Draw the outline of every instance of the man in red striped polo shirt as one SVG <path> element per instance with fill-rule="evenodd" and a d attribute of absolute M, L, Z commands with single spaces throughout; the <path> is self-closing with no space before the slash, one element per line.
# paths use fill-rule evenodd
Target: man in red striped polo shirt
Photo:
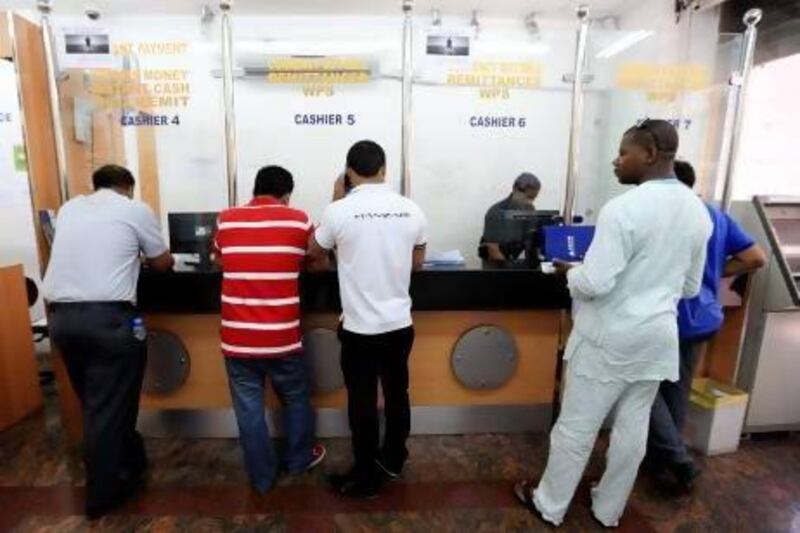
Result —
<path fill-rule="evenodd" d="M 255 183 L 253 200 L 247 205 L 226 210 L 220 214 L 216 239 L 217 256 L 223 272 L 221 339 L 246 467 L 251 483 L 258 492 L 266 492 L 274 485 L 278 472 L 278 463 L 264 415 L 265 379 L 269 378 L 283 405 L 283 426 L 287 443 L 283 462 L 285 470 L 291 474 L 305 471 L 319 464 L 325 456 L 325 449 L 321 444 L 314 445 L 314 415 L 311 407 L 308 363 L 302 350 L 300 325 L 299 274 L 304 266 L 308 239 L 312 227 L 307 213 L 287 206 L 295 184 L 290 173 L 277 165 L 259 169 Z"/>

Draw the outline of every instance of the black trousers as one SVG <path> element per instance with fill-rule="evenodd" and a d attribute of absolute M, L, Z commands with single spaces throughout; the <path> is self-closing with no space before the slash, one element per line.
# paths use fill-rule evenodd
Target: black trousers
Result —
<path fill-rule="evenodd" d="M 130 324 L 136 315 L 133 305 L 122 303 L 87 303 L 51 304 L 49 317 L 51 338 L 61 352 L 72 384 L 80 400 L 83 417 L 85 462 L 87 488 L 86 509 L 89 514 L 116 503 L 127 495 L 137 484 L 148 463 L 142 439 L 135 429 L 146 359 L 146 342 L 135 338 Z"/>
<path fill-rule="evenodd" d="M 410 416 L 408 359 L 414 340 L 413 326 L 403 329 L 376 335 L 362 335 L 341 329 L 340 338 L 342 347 L 341 364 L 348 393 L 348 413 L 355 464 L 355 474 L 369 480 L 377 475 L 375 461 L 379 456 L 385 466 L 395 472 L 400 472 L 408 456 L 406 444 L 410 429 Z M 386 429 L 382 448 L 379 441 L 379 424 L 377 404 L 377 381 L 380 380 L 384 398 L 384 413 L 386 421 Z"/>

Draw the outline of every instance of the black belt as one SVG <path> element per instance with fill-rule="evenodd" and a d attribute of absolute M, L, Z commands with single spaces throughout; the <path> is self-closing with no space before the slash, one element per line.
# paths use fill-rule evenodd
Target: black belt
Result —
<path fill-rule="evenodd" d="M 82 301 L 80 302 L 54 302 L 48 303 L 47 308 L 50 312 L 59 309 L 79 309 L 93 307 L 98 307 L 112 309 L 112 310 L 129 311 L 134 310 L 135 306 L 130 301 Z"/>

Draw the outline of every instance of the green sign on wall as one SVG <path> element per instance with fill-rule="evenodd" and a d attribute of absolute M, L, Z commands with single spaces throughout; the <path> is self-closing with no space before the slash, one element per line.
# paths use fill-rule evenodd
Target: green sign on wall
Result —
<path fill-rule="evenodd" d="M 27 172 L 27 162 L 26 153 L 24 147 L 20 145 L 16 145 L 14 148 L 14 164 L 16 172 Z"/>

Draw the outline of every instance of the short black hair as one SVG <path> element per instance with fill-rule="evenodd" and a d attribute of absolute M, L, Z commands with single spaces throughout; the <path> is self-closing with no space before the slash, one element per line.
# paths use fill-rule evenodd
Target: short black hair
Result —
<path fill-rule="evenodd" d="M 674 163 L 674 169 L 676 177 L 684 184 L 690 188 L 693 188 L 696 182 L 696 177 L 694 168 L 690 163 L 682 160 L 676 160 Z"/>
<path fill-rule="evenodd" d="M 348 168 L 352 169 L 357 174 L 365 178 L 371 178 L 377 176 L 381 169 L 385 167 L 386 163 L 386 158 L 385 153 L 382 147 L 373 141 L 369 140 L 363 140 L 354 144 L 347 153 L 346 163 Z"/>
<path fill-rule="evenodd" d="M 110 164 L 101 167 L 95 170 L 92 176 L 93 185 L 95 190 L 107 188 L 125 188 L 127 189 L 135 187 L 135 180 L 132 174 L 127 168 L 118 165 Z"/>
<path fill-rule="evenodd" d="M 643 119 L 624 133 L 631 136 L 636 144 L 646 148 L 655 148 L 662 156 L 670 159 L 674 158 L 678 150 L 679 144 L 679 137 L 676 129 L 669 121 L 658 119 Z"/>
<path fill-rule="evenodd" d="M 268 195 L 277 198 L 281 198 L 288 194 L 292 194 L 294 187 L 294 181 L 291 173 L 282 167 L 272 165 L 263 167 L 258 172 L 255 181 L 253 193 L 254 196 L 261 196 Z"/>

